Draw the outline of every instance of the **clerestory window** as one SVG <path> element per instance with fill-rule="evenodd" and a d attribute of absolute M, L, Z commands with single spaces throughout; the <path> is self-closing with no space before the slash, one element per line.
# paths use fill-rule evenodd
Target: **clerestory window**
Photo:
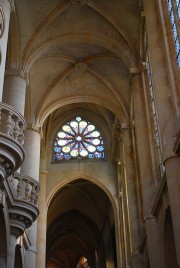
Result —
<path fill-rule="evenodd" d="M 180 25 L 179 27 L 180 21 L 180 0 L 167 0 L 169 14 L 170 18 L 172 34 L 174 41 L 176 54 L 176 58 L 179 66 L 180 68 Z"/>
<path fill-rule="evenodd" d="M 99 131 L 95 126 L 95 125 L 81 117 L 82 116 L 77 116 L 70 121 L 64 124 L 59 131 L 58 131 L 54 141 L 54 161 L 60 160 L 81 159 L 104 159 L 104 142 L 102 137 Z"/>

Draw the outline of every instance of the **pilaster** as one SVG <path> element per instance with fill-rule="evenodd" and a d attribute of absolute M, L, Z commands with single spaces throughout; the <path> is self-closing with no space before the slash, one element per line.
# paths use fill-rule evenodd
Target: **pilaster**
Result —
<path fill-rule="evenodd" d="M 150 214 L 151 208 L 154 198 L 155 182 L 153 174 L 153 170 L 151 158 L 150 142 L 149 137 L 149 130 L 147 122 L 147 113 L 145 103 L 145 98 L 142 85 L 142 79 L 141 70 L 131 71 L 131 84 L 133 104 L 134 117 L 135 131 L 137 146 L 137 153 L 140 170 L 141 178 L 142 189 L 143 205 L 143 209 L 145 217 L 145 222 L 146 227 L 147 239 L 149 254 L 150 268 L 162 268 L 162 262 L 160 248 L 159 237 L 159 233 L 157 224 L 155 224 L 156 220 L 153 216 L 151 217 L 147 217 L 145 216 Z M 153 234 L 154 231 L 155 237 Z"/>

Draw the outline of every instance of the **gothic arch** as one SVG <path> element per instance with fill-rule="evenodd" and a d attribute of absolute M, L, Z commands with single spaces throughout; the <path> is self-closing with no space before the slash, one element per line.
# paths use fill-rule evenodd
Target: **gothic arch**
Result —
<path fill-rule="evenodd" d="M 47 211 L 50 209 L 52 209 L 51 205 L 57 197 L 56 196 L 64 192 L 62 191 L 67 191 L 72 187 L 71 184 L 73 185 L 74 183 L 78 184 L 79 179 L 81 183 L 81 180 L 89 182 L 93 185 L 97 186 L 100 190 L 102 190 L 109 201 L 112 208 L 113 213 L 113 217 L 112 215 L 110 216 L 114 218 L 114 225 L 116 236 L 115 234 L 114 238 L 116 242 L 116 250 L 117 260 L 118 264 L 120 262 L 119 249 L 119 240 L 120 242 L 119 235 L 119 215 L 116 200 L 116 196 L 113 196 L 112 193 L 113 191 L 110 192 L 108 188 L 101 183 L 96 181 L 94 178 L 87 176 L 83 176 L 83 174 L 80 175 L 82 176 L 72 176 L 74 177 L 64 179 L 63 181 L 56 184 L 51 191 L 48 196 L 46 202 L 47 207 Z M 100 226 L 98 228 L 102 229 L 102 225 L 96 219 L 96 226 Z M 90 211 L 89 210 L 88 216 L 92 216 Z M 71 235 L 73 239 L 73 234 L 71 234 Z M 76 212 L 71 211 L 74 213 Z M 54 211 L 53 214 L 54 216 Z M 53 225 L 54 227 L 54 222 Z"/>
<path fill-rule="evenodd" d="M 71 97 L 55 101 L 57 102 L 55 103 L 53 103 L 48 106 L 49 107 L 44 107 L 36 116 L 36 123 L 37 125 L 42 127 L 43 124 L 46 118 L 54 111 L 59 108 L 69 104 L 78 103 L 90 103 L 99 105 L 108 109 L 109 110 L 118 117 L 120 121 L 124 123 L 128 123 L 129 121 L 129 119 L 125 117 L 124 112 L 117 106 L 109 100 L 106 100 L 102 98 L 101 99 L 96 97 L 88 96 L 78 96 L 74 97 Z"/>

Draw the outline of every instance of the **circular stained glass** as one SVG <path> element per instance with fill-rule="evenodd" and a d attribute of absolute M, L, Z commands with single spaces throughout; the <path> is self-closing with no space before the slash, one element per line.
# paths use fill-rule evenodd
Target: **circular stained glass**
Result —
<path fill-rule="evenodd" d="M 91 159 L 104 159 L 104 144 L 103 139 L 99 132 L 93 124 L 87 121 L 83 118 L 81 116 L 77 116 L 77 117 L 63 125 L 61 129 L 58 132 L 54 142 L 54 160 L 58 160 L 81 159 L 87 158 Z"/>

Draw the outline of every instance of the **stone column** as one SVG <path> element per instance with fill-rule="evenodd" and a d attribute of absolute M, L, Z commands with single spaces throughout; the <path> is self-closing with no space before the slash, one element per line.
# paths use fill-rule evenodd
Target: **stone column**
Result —
<path fill-rule="evenodd" d="M 123 165 L 124 173 L 124 193 L 126 190 L 126 192 L 128 207 L 129 225 L 130 233 L 131 241 L 130 239 L 131 245 L 131 261 L 133 268 L 138 268 L 143 267 L 143 263 L 139 257 L 138 247 L 140 242 L 140 215 L 138 215 L 138 206 L 137 199 L 136 182 L 137 178 L 136 177 L 135 165 L 133 157 L 130 130 L 128 126 L 127 126 L 122 129 L 122 140 L 121 142 L 122 144 L 120 153 L 124 156 L 123 157 L 121 165 Z"/>
<path fill-rule="evenodd" d="M 166 56 L 164 48 L 164 39 L 162 38 L 163 34 L 160 21 L 159 13 L 157 9 L 157 0 L 144 0 L 144 9 L 146 21 L 146 26 L 148 38 L 148 47 L 149 45 L 151 63 L 153 75 L 153 83 L 155 94 L 157 107 L 157 111 L 159 122 L 160 133 L 162 144 L 162 150 L 164 163 L 166 174 L 168 189 L 171 210 L 172 214 L 172 218 L 176 250 L 178 265 L 180 265 L 180 226 L 179 222 L 180 216 L 180 192 L 179 188 L 180 174 L 180 158 L 175 156 L 173 149 L 174 144 L 177 134 L 177 121 L 176 114 L 174 108 L 174 98 L 176 98 L 172 89 L 170 85 L 168 74 L 168 68 L 166 62 Z M 170 70 L 171 72 L 174 70 Z"/>
<path fill-rule="evenodd" d="M 3 102 L 8 104 L 15 108 L 18 111 L 23 115 L 24 115 L 25 102 L 26 88 L 26 81 L 21 76 L 17 76 L 11 75 L 5 77 L 4 85 L 3 98 Z"/>
<path fill-rule="evenodd" d="M 40 214 L 37 220 L 38 225 L 37 226 L 37 254 L 36 267 L 38 267 L 45 268 L 46 262 L 46 229 L 47 215 L 46 202 L 45 204 L 46 196 L 46 183 L 47 171 L 42 169 L 40 171 L 40 190 L 38 200 L 38 205 L 40 212 Z"/>
<path fill-rule="evenodd" d="M 164 163 L 166 171 L 167 181 L 170 205 L 171 209 L 172 221 L 173 225 L 174 237 L 175 242 L 178 265 L 180 265 L 180 156 L 176 156 L 166 159 Z"/>
<path fill-rule="evenodd" d="M 141 80 L 141 73 L 139 69 L 138 73 L 132 74 L 131 79 L 131 83 L 133 99 L 134 115 L 135 130 L 137 145 L 137 151 L 139 162 L 141 178 L 142 187 L 143 203 L 143 209 L 145 221 L 147 237 L 150 266 L 152 268 L 162 268 L 162 261 L 161 256 L 159 236 L 159 232 L 156 220 L 157 219 L 149 220 L 149 215 L 151 215 L 151 208 L 154 194 L 155 184 L 153 176 L 150 151 L 149 131 L 147 124 L 146 111 L 144 102 L 143 91 Z"/>
<path fill-rule="evenodd" d="M 40 134 L 38 133 L 38 129 L 37 129 L 32 125 L 28 125 L 29 128 L 26 133 L 25 142 L 24 146 L 26 154 L 25 160 L 21 168 L 21 173 L 25 174 L 29 176 L 38 181 L 39 181 L 39 174 L 40 154 Z M 31 246 L 29 248 L 25 253 L 25 267 L 28 268 L 35 268 L 36 266 L 36 248 L 37 228 L 37 222 L 36 220 L 28 230 L 28 234 L 30 241 Z"/>
<path fill-rule="evenodd" d="M 15 234 L 10 234 L 9 241 L 8 256 L 8 268 L 10 268 L 14 267 L 15 259 L 15 250 L 17 242 L 17 238 Z"/>
<path fill-rule="evenodd" d="M 0 49 L 1 47 L 0 54 L 1 61 L 0 64 L 0 102 L 2 101 L 3 87 L 4 80 L 4 76 L 6 60 L 7 47 L 8 39 L 9 28 L 10 16 L 11 10 L 14 10 L 13 1 L 4 0 L 0 0 L 0 21 L 2 21 L 0 26 Z"/>

